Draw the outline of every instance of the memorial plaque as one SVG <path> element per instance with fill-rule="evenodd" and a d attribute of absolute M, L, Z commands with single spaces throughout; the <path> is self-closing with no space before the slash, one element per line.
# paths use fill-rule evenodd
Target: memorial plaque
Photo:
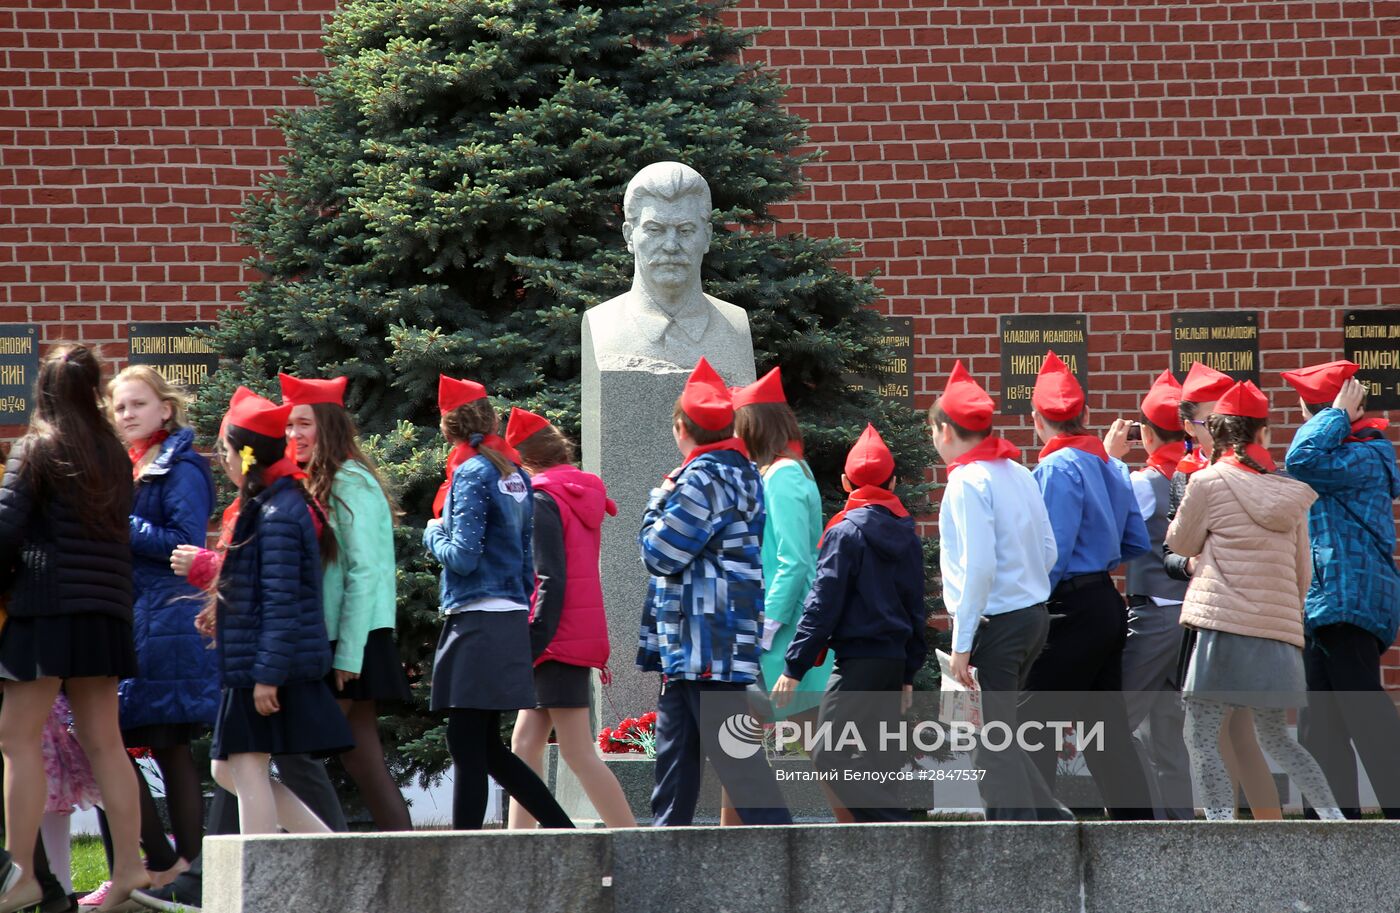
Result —
<path fill-rule="evenodd" d="M 39 367 L 39 333 L 34 324 L 0 324 L 0 425 L 23 425 L 29 423 L 33 406 L 33 389 Z"/>
<path fill-rule="evenodd" d="M 855 389 L 865 389 L 913 408 L 915 384 L 914 372 L 913 317 L 886 317 L 886 330 L 879 342 L 891 352 L 890 357 L 884 362 L 876 376 L 872 378 L 853 376 L 847 377 L 848 387 Z"/>
<path fill-rule="evenodd" d="M 1201 362 L 1239 381 L 1249 380 L 1258 385 L 1260 381 L 1259 370 L 1258 315 L 1257 311 L 1217 310 L 1218 311 L 1180 313 L 1172 315 L 1172 372 L 1182 381 L 1194 363 Z"/>
<path fill-rule="evenodd" d="M 1344 314 L 1344 357 L 1360 367 L 1356 377 L 1368 390 L 1367 409 L 1384 410 L 1400 408 L 1400 310 L 1352 310 Z"/>
<path fill-rule="evenodd" d="M 1051 349 L 1069 367 L 1087 393 L 1089 389 L 1088 377 L 1087 318 L 1083 315 L 1048 315 L 1003 315 L 1000 319 L 1001 383 L 1001 413 L 1009 415 L 1030 415 L 1032 393 L 1047 352 Z"/>
<path fill-rule="evenodd" d="M 129 361 L 131 365 L 145 364 L 156 368 L 170 383 L 183 388 L 195 388 L 205 383 L 218 367 L 218 356 L 207 340 L 190 335 L 192 330 L 210 330 L 216 325 L 212 322 L 194 323 L 131 323 L 129 331 Z"/>

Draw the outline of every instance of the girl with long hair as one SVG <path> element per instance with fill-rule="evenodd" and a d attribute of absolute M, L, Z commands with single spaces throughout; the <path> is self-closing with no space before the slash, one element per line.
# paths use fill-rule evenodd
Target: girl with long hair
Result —
<path fill-rule="evenodd" d="M 203 824 L 203 789 L 190 744 L 212 727 L 219 701 L 217 668 L 194 625 L 203 594 L 169 568 L 169 555 L 178 545 L 204 545 L 216 495 L 208 461 L 194 449 L 194 430 L 186 425 L 184 399 L 159 372 L 146 364 L 125 368 L 108 385 L 111 415 L 132 462 L 135 493 L 131 517 L 135 634 L 140 676 L 122 681 L 120 695 L 123 735 L 129 748 L 149 748 L 162 776 L 175 843 L 173 864 L 163 825 L 148 787 L 142 789 L 142 841 L 156 886 L 166 883 L 200 854 Z"/>
<path fill-rule="evenodd" d="M 270 780 L 269 766 L 271 754 L 306 754 L 323 757 L 340 753 L 353 745 L 349 728 L 324 680 L 332 664 L 321 602 L 322 559 L 334 560 L 334 541 L 321 510 L 302 483 L 304 475 L 287 455 L 285 429 L 290 406 L 277 406 L 257 395 L 246 395 L 230 409 L 225 437 L 225 457 L 230 477 L 238 479 L 240 505 L 215 589 L 215 632 L 223 689 L 211 750 L 214 779 L 237 798 L 242 834 L 272 833 L 280 826 L 290 832 L 329 832 L 329 828 L 287 788 Z"/>
<path fill-rule="evenodd" d="M 590 720 L 590 684 L 593 669 L 605 670 L 610 652 L 600 573 L 600 530 L 605 517 L 618 512 L 600 477 L 573 466 L 574 446 L 561 431 L 537 414 L 513 407 L 507 426 L 506 443 L 517 451 L 532 483 L 534 588 L 531 599 L 530 638 L 537 706 L 518 713 L 511 749 L 538 773 L 543 771 L 543 756 L 551 731 L 556 735 L 561 757 L 581 783 L 589 799 L 607 827 L 632 827 L 637 824 L 617 779 L 599 757 Z M 535 821 L 517 801 L 510 802 L 509 827 L 533 828 Z"/>
<path fill-rule="evenodd" d="M 758 381 L 734 392 L 735 435 L 743 440 L 763 480 L 763 495 L 766 523 L 761 552 L 765 587 L 760 666 L 767 691 L 784 673 L 784 658 L 802 617 L 804 601 L 816 575 L 818 545 L 824 525 L 820 494 L 811 469 L 807 463 L 797 418 L 786 398 L 778 366 Z M 782 711 L 785 716 L 814 723 L 834 665 L 835 653 L 831 651 L 800 680 L 793 701 Z M 838 822 L 847 823 L 855 820 L 830 789 L 823 788 Z M 738 815 L 726 800 L 721 809 L 721 824 L 738 825 Z"/>
<path fill-rule="evenodd" d="M 335 559 L 326 563 L 323 590 L 325 620 L 334 653 L 329 683 L 351 726 L 355 747 L 341 756 L 341 762 L 358 787 L 377 828 L 382 831 L 412 830 L 410 812 L 387 766 L 379 732 L 379 705 L 384 702 L 411 703 L 412 695 L 394 637 L 396 618 L 396 570 L 393 531 L 395 505 L 380 474 L 361 448 L 354 422 L 344 405 L 346 378 L 315 380 L 279 374 L 283 403 L 292 406 L 287 429 L 313 498 L 324 506 L 338 547 Z"/>
<path fill-rule="evenodd" d="M 1194 560 L 1195 566 L 1181 614 L 1181 623 L 1198 631 L 1183 686 L 1187 709 L 1186 738 L 1191 760 L 1193 785 L 1210 821 L 1233 817 L 1235 793 L 1218 744 L 1228 709 L 1250 707 L 1260 746 L 1284 769 L 1323 819 L 1342 819 L 1329 786 L 1312 756 L 1286 731 L 1286 712 L 1307 703 L 1303 661 L 1303 601 L 1313 578 L 1307 513 L 1317 495 L 1307 485 L 1277 473 L 1269 452 L 1268 401 L 1251 382 L 1237 383 L 1220 397 L 1208 422 L 1214 448 L 1209 466 L 1196 473 L 1167 532 L 1166 543 L 1177 554 Z"/>
<path fill-rule="evenodd" d="M 434 502 L 434 515 L 424 531 L 424 548 L 443 565 L 439 599 L 445 622 L 435 656 L 431 698 L 432 710 L 448 712 L 447 745 L 454 764 L 453 826 L 457 829 L 481 829 L 486 811 L 488 774 L 545 827 L 572 828 L 573 824 L 533 770 L 505 746 L 500 733 L 500 713 L 537 706 L 532 668 L 528 605 L 535 586 L 531 542 L 533 522 L 532 486 L 515 461 L 515 454 L 498 434 L 499 421 L 482 384 L 441 376 L 438 400 L 442 434 L 453 445 L 447 461 L 447 477 Z"/>
<path fill-rule="evenodd" d="M 22 874 L 0 898 L 0 913 L 13 913 L 39 903 L 44 894 L 34 875 L 35 842 L 47 796 L 42 749 L 42 730 L 61 688 L 70 702 L 78 736 L 111 818 L 114 853 L 111 888 L 97 911 L 104 913 L 126 904 L 132 891 L 150 884 L 138 847 L 139 805 L 134 772 L 124 747 L 119 723 L 118 682 L 139 672 L 132 634 L 131 464 L 101 404 L 101 363 L 86 346 L 59 346 L 43 360 L 36 383 L 34 410 L 28 434 L 14 447 L 0 489 L 0 563 L 8 582 L 7 619 L 0 633 L 0 678 L 5 679 L 5 697 L 0 706 L 0 749 L 5 759 L 5 842 Z"/>

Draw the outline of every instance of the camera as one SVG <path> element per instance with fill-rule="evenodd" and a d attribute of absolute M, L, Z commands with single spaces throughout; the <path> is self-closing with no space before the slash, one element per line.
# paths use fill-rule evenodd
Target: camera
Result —
<path fill-rule="evenodd" d="M 1142 430 L 1141 423 L 1137 422 L 1132 422 L 1128 430 L 1126 440 L 1130 442 L 1140 442 L 1142 439 Z"/>

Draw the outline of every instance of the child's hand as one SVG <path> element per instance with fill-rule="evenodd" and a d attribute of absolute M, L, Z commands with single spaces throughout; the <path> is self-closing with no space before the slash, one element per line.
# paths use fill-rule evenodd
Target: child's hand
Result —
<path fill-rule="evenodd" d="M 798 680 L 784 674 L 779 677 L 772 691 L 772 699 L 775 706 L 780 709 L 786 707 L 791 701 L 796 688 L 798 684 Z"/>
<path fill-rule="evenodd" d="M 278 687 L 273 685 L 259 683 L 254 685 L 253 694 L 255 706 L 258 713 L 265 716 L 271 715 L 280 711 L 280 705 L 278 699 Z"/>
<path fill-rule="evenodd" d="M 442 522 L 441 518 L 430 518 L 426 524 L 426 528 L 431 528 L 435 526 L 440 526 Z"/>
<path fill-rule="evenodd" d="M 1353 377 L 1344 382 L 1333 403 L 1333 407 L 1343 410 L 1353 422 L 1359 419 L 1364 412 L 1362 408 L 1366 393 L 1366 387 Z"/>
<path fill-rule="evenodd" d="M 1133 423 L 1130 419 L 1115 419 L 1102 440 L 1106 451 L 1111 457 L 1122 460 L 1126 457 L 1131 449 L 1128 439 L 1128 435 Z"/>
<path fill-rule="evenodd" d="M 337 691 L 342 691 L 348 682 L 359 679 L 360 674 L 338 669 L 334 669 L 334 678 Z"/>
<path fill-rule="evenodd" d="M 970 659 L 970 652 L 953 652 L 950 672 L 952 677 L 966 688 L 970 690 L 977 690 L 977 685 L 971 674 Z"/>
<path fill-rule="evenodd" d="M 201 550 L 200 548 L 192 545 L 177 545 L 170 557 L 170 565 L 173 572 L 180 576 L 187 577 L 195 559 Z"/>

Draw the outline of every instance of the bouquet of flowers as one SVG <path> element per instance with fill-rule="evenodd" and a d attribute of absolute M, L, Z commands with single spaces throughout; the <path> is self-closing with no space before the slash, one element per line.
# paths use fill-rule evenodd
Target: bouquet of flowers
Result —
<path fill-rule="evenodd" d="M 614 727 L 601 729 L 598 738 L 599 749 L 606 754 L 640 753 L 649 758 L 655 758 L 655 726 L 657 715 L 653 710 L 638 717 L 629 717 L 622 720 Z"/>

